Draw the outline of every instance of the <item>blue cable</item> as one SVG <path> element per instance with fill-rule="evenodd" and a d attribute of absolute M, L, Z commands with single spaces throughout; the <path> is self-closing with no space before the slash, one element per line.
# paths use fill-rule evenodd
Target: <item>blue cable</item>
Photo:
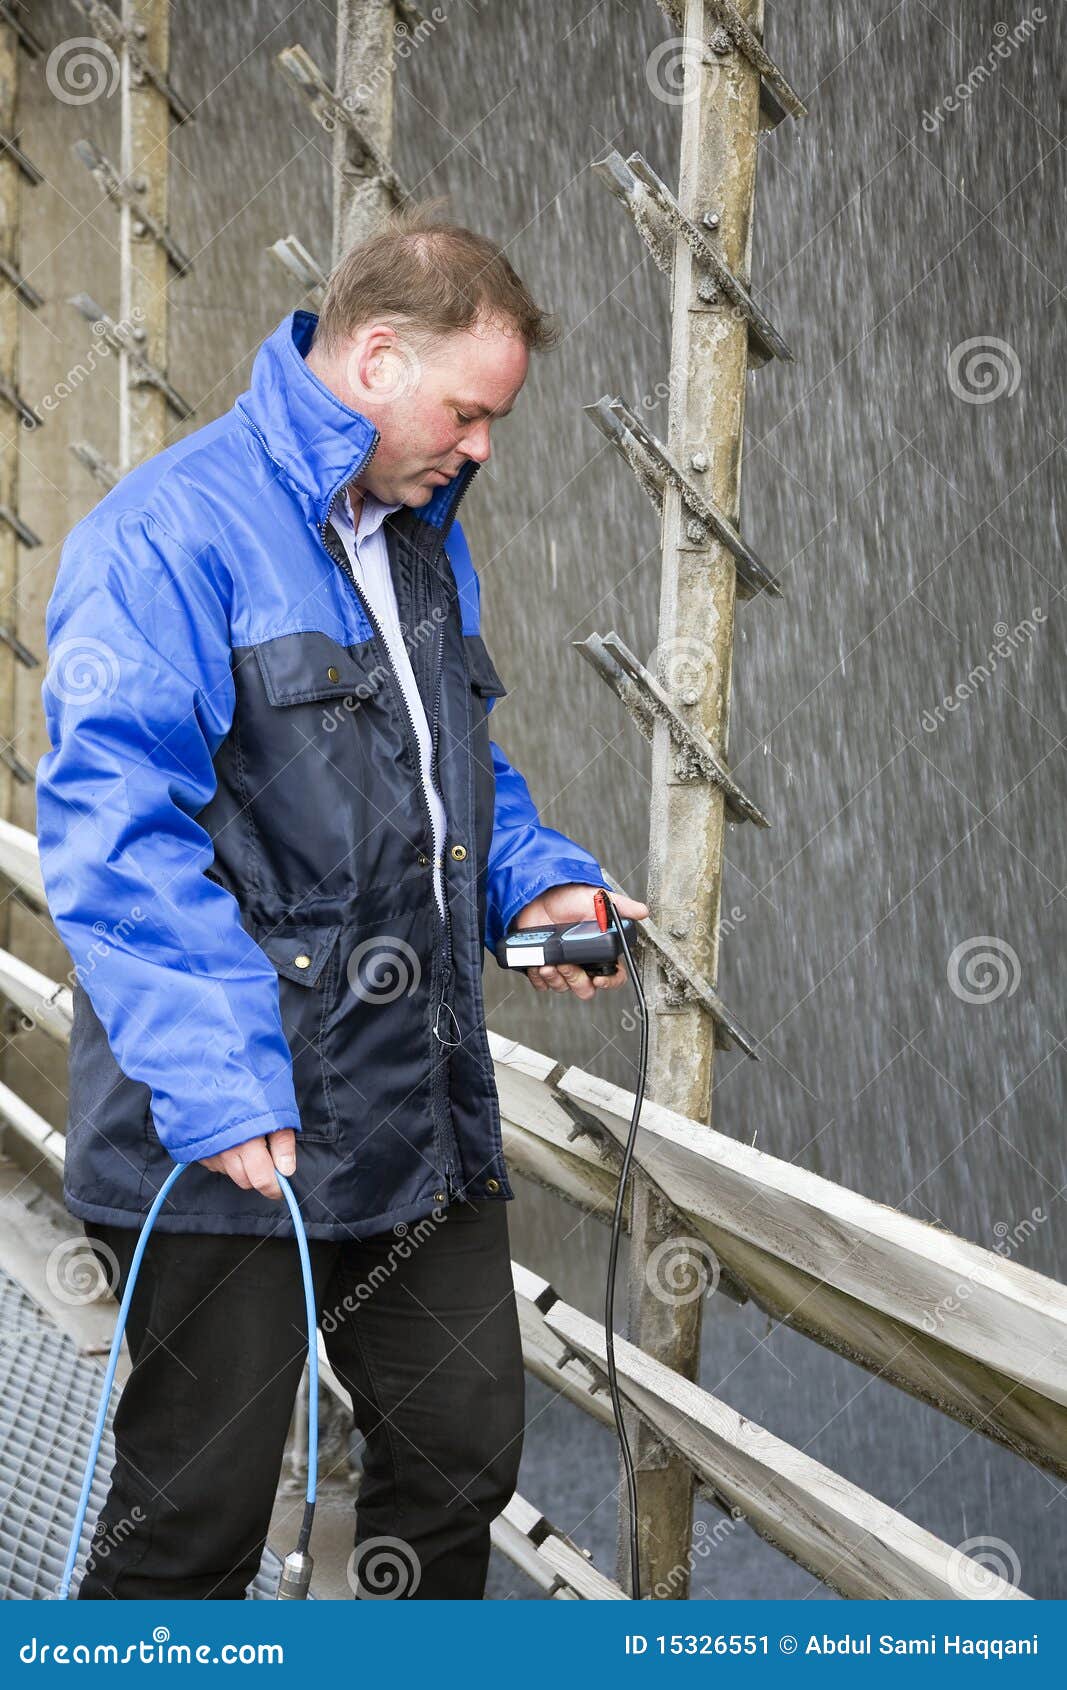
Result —
<path fill-rule="evenodd" d="M 316 1498 L 318 1446 L 318 1370 L 317 1327 L 314 1287 L 307 1238 L 296 1199 L 287 1178 L 276 1169 L 276 1175 L 293 1219 L 303 1278 L 308 1337 L 309 1389 L 308 1476 L 304 1517 L 297 1547 L 287 1558 L 280 1579 L 278 1600 L 306 1598 L 313 1564 L 308 1550 Z M 170 1191 L 188 1164 L 177 1164 L 164 1182 L 146 1217 L 134 1252 L 116 1326 L 62 1578 L 55 1599 L 67 1600 L 82 1533 L 127 1318 L 141 1262 L 154 1222 Z"/>

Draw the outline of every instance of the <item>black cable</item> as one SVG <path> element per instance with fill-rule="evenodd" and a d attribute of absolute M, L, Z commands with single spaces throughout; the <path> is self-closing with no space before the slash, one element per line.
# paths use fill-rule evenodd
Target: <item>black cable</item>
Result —
<path fill-rule="evenodd" d="M 611 896 L 605 891 L 604 896 L 608 911 L 619 937 L 638 1006 L 640 1033 L 637 1085 L 633 1110 L 619 1177 L 615 1208 L 611 1229 L 605 1305 L 605 1331 L 608 1378 L 617 1432 L 626 1472 L 630 1525 L 631 1592 L 633 1599 L 641 1599 L 637 1493 L 633 1460 L 626 1434 L 618 1388 L 614 1347 L 614 1291 L 626 1185 L 633 1153 L 646 1082 L 648 1043 L 647 1007 L 642 985 L 623 926 Z"/>

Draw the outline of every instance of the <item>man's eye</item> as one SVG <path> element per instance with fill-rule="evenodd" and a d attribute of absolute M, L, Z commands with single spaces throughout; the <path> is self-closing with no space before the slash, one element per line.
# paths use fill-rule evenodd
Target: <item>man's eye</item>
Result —
<path fill-rule="evenodd" d="M 470 422 L 474 419 L 471 416 L 465 415 L 457 410 L 455 414 L 459 422 L 465 424 Z"/>

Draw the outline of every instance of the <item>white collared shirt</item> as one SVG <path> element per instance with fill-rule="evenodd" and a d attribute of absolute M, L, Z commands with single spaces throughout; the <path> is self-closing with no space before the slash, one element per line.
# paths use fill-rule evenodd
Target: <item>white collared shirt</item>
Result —
<path fill-rule="evenodd" d="M 386 537 L 381 527 L 387 515 L 401 506 L 381 502 L 368 492 L 364 492 L 357 532 L 354 528 L 347 490 L 344 497 L 335 501 L 331 521 L 346 550 L 356 580 L 379 624 L 415 729 L 419 752 L 422 779 L 433 826 L 433 861 L 434 887 L 440 911 L 444 913 L 441 861 L 446 825 L 445 807 L 432 777 L 432 735 L 401 630 L 397 602 L 389 565 Z"/>

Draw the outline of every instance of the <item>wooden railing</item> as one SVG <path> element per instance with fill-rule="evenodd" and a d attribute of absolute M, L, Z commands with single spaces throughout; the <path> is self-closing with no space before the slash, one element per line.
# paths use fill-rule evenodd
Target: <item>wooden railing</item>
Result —
<path fill-rule="evenodd" d="M 703 1276 L 707 1290 L 752 1301 L 770 1315 L 1059 1477 L 1067 1478 L 1067 1288 L 1018 1264 L 651 1103 L 644 1104 L 635 1150 L 642 1175 L 675 1217 L 670 1253 L 647 1268 L 670 1297 L 678 1271 Z M 653 1439 L 688 1466 L 698 1493 L 723 1510 L 730 1531 L 741 1521 L 846 1597 L 1019 1598 L 1021 1591 L 617 1335 L 619 1391 Z M 508 1166 L 607 1225 L 614 1206 L 618 1163 L 632 1111 L 631 1093 L 491 1033 Z M 564 1302 L 552 1287 L 516 1262 L 514 1275 L 527 1369 L 582 1410 L 611 1426 L 603 1326 Z M 618 1599 L 626 1593 L 590 1566 L 584 1552 L 517 1496 L 493 1528 L 498 1547 L 555 1598 Z M 71 991 L 0 950 L 0 991 L 60 1045 L 69 1040 Z M 62 1170 L 63 1135 L 0 1085 L 0 1120 L 54 1170 Z M 0 869 L 28 901 L 45 908 L 33 837 L 7 825 L 0 829 Z M 323 1380 L 348 1404 L 331 1373 L 319 1339 Z M 678 1566 L 678 1590 L 687 1589 L 691 1564 Z M 669 1573 L 651 1594 L 674 1595 Z"/>

